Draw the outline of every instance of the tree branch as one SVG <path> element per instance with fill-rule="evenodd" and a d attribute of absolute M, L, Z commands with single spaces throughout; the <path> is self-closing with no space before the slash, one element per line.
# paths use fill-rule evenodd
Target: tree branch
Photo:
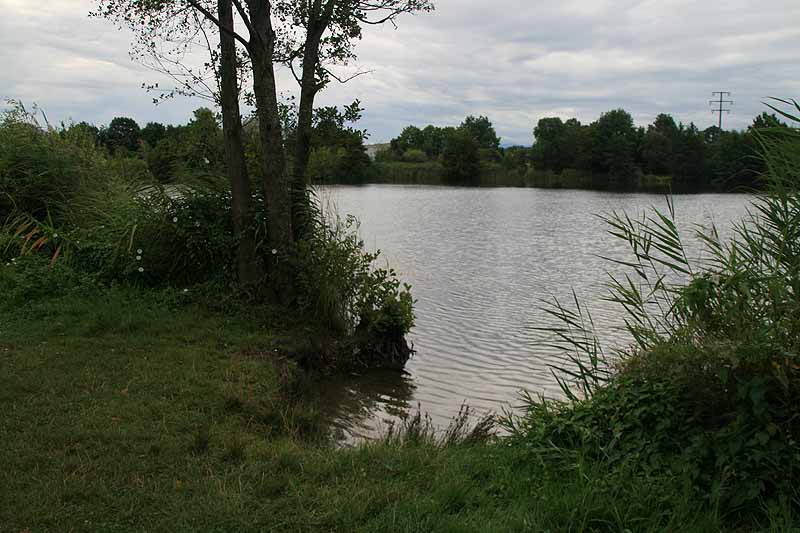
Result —
<path fill-rule="evenodd" d="M 252 36 L 254 32 L 254 29 L 251 22 L 249 17 L 240 0 L 232 0 L 232 1 L 244 23 L 246 28 L 247 28 L 250 35 Z"/>
<path fill-rule="evenodd" d="M 372 70 L 360 71 L 350 76 L 342 78 L 338 76 L 331 71 L 325 67 L 321 67 L 321 69 L 324 73 L 340 83 L 343 84 L 347 83 L 352 80 L 363 75 L 369 74 L 375 72 Z"/>
<path fill-rule="evenodd" d="M 222 25 L 218 19 L 210 12 L 206 9 L 196 0 L 187 0 L 188 3 L 195 9 L 204 15 L 204 17 L 217 26 L 218 28 L 240 42 L 245 48 L 250 49 L 250 42 L 234 31 Z"/>

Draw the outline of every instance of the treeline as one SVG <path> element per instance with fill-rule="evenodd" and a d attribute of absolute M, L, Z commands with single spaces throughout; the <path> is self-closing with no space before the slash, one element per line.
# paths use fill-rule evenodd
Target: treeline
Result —
<path fill-rule="evenodd" d="M 647 128 L 635 126 L 632 116 L 621 108 L 604 113 L 591 124 L 583 125 L 576 119 L 542 118 L 534 129 L 535 142 L 531 147 L 517 146 L 502 148 L 491 122 L 485 117 L 467 117 L 458 128 L 429 126 L 422 128 L 409 126 L 377 156 L 379 171 L 374 173 L 378 181 L 554 187 L 567 187 L 620 190 L 672 190 L 678 192 L 690 192 L 751 189 L 760 187 L 759 179 L 764 169 L 760 158 L 756 157 L 757 145 L 751 130 L 783 124 L 775 116 L 761 113 L 746 131 L 724 131 L 714 126 L 701 131 L 693 124 L 677 123 L 670 115 L 662 114 Z"/>
<path fill-rule="evenodd" d="M 367 132 L 356 127 L 362 112 L 358 101 L 342 108 L 325 107 L 314 110 L 307 178 L 310 183 L 408 183 L 586 188 L 604 190 L 671 190 L 677 192 L 727 191 L 758 189 L 764 168 L 752 130 L 784 125 L 773 115 L 761 113 L 745 131 L 724 131 L 714 126 L 701 131 L 693 124 L 685 125 L 662 113 L 647 127 L 636 127 L 630 114 L 621 109 L 606 112 L 587 126 L 575 119 L 541 118 L 534 129 L 534 145 L 503 147 L 491 121 L 486 116 L 467 116 L 458 127 L 409 126 L 371 161 L 366 151 Z M 82 122 L 61 128 L 62 135 L 74 135 L 75 130 L 114 156 L 143 161 L 146 171 L 162 183 L 179 182 L 191 176 L 224 174 L 224 143 L 218 116 L 210 109 L 200 108 L 186 125 L 166 125 L 151 121 L 141 128 L 132 118 L 118 117 L 102 128 Z M 253 120 L 245 125 L 246 158 L 252 175 L 258 175 L 259 148 L 257 123 Z M 282 106 L 284 141 L 288 155 L 294 153 L 297 111 L 293 105 Z"/>
<path fill-rule="evenodd" d="M 761 113 L 746 131 L 724 131 L 715 126 L 701 131 L 691 122 L 688 126 L 677 122 L 669 114 L 660 114 L 647 128 L 635 127 L 632 116 L 621 108 L 604 113 L 595 121 L 588 125 L 582 125 L 577 119 L 542 118 L 533 131 L 536 141 L 531 150 L 531 160 L 534 167 L 560 174 L 570 169 L 591 176 L 593 185 L 598 188 L 621 189 L 639 188 L 643 183 L 668 183 L 674 191 L 734 190 L 759 187 L 759 178 L 764 171 L 763 162 L 756 156 L 757 144 L 751 130 L 779 125 L 779 120 L 773 115 Z"/>
<path fill-rule="evenodd" d="M 392 140 L 388 149 L 378 152 L 375 159 L 380 163 L 389 163 L 382 167 L 383 172 L 397 172 L 403 168 L 402 163 L 413 164 L 435 163 L 428 178 L 440 178 L 443 182 L 457 184 L 480 184 L 484 166 L 503 160 L 503 151 L 500 147 L 500 140 L 490 120 L 483 116 L 469 116 L 457 127 L 440 127 L 429 125 L 421 129 L 414 126 L 407 126 L 398 137 Z M 400 167 L 391 163 L 401 163 Z"/>
<path fill-rule="evenodd" d="M 85 122 L 65 125 L 59 130 L 61 135 L 67 137 L 80 136 L 117 159 L 137 159 L 145 163 L 145 168 L 139 170 L 148 172 L 161 183 L 175 183 L 188 178 L 206 175 L 211 176 L 224 174 L 224 142 L 219 116 L 209 109 L 201 108 L 195 111 L 191 120 L 186 125 L 165 125 L 154 121 L 141 126 L 130 117 L 116 117 L 106 126 L 99 127 Z M 312 150 L 308 170 L 309 179 L 317 182 L 358 183 L 366 181 L 370 163 L 364 146 L 365 132 L 354 128 L 351 124 L 359 121 L 361 110 L 357 101 L 340 111 L 337 107 L 325 107 L 315 110 L 311 140 Z M 260 148 L 256 120 L 244 123 L 246 158 L 252 175 L 256 175 Z M 282 107 L 284 141 L 288 153 L 292 155 L 296 134 L 296 109 L 289 104 Z"/>

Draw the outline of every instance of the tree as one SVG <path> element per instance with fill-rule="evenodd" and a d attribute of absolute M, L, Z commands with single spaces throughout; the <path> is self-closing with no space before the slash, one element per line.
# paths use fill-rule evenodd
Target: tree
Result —
<path fill-rule="evenodd" d="M 153 148 L 149 148 L 145 151 L 144 156 L 151 174 L 158 180 L 163 183 L 168 183 L 174 179 L 182 162 L 180 160 L 180 148 L 178 139 L 172 136 L 166 136 L 157 143 Z"/>
<path fill-rule="evenodd" d="M 422 130 L 415 126 L 409 125 L 403 129 L 400 135 L 390 141 L 390 147 L 395 154 L 396 158 L 401 159 L 405 152 L 413 149 L 416 150 L 422 150 L 425 142 L 425 137 Z"/>
<path fill-rule="evenodd" d="M 608 175 L 609 184 L 614 187 L 631 185 L 635 172 L 635 160 L 634 153 L 636 146 L 636 133 L 632 116 L 621 108 L 601 114 L 600 118 L 591 125 L 592 139 L 592 164 L 593 170 Z"/>
<path fill-rule="evenodd" d="M 194 89 L 193 84 L 205 87 L 211 93 L 208 97 L 222 104 L 223 124 L 229 127 L 225 135 L 229 159 L 228 170 L 244 168 L 234 162 L 243 160 L 243 145 L 235 130 L 241 128 L 241 119 L 238 113 L 239 90 L 233 87 L 238 81 L 236 69 L 241 63 L 236 56 L 236 43 L 246 51 L 253 83 L 253 94 L 258 120 L 263 188 L 266 207 L 267 248 L 283 252 L 288 250 L 292 240 L 289 176 L 281 129 L 274 66 L 278 37 L 273 25 L 274 5 L 267 0 L 157 0 L 97 0 L 99 8 L 95 15 L 110 18 L 135 30 L 137 37 L 135 48 L 141 56 L 155 56 L 161 65 L 167 64 L 187 72 L 187 80 L 175 90 L 181 94 Z M 207 64 L 219 82 L 218 90 L 213 89 L 204 78 L 181 63 L 182 53 L 200 35 L 209 49 L 210 58 Z M 272 286 L 277 299 L 288 300 L 291 286 L 275 267 L 278 254 L 269 254 Z M 237 211 L 243 210 L 246 200 L 243 195 L 245 174 L 240 170 L 237 175 L 231 174 L 234 224 L 237 219 Z M 210 27 L 220 35 L 221 54 L 212 49 L 207 32 Z M 247 39 L 234 27 L 233 7 L 247 30 Z M 177 43 L 171 52 L 163 52 L 156 42 Z"/>
<path fill-rule="evenodd" d="M 671 142 L 675 143 L 678 139 L 680 135 L 680 129 L 671 115 L 662 113 L 657 116 L 653 124 L 647 129 L 652 129 L 668 138 Z"/>
<path fill-rule="evenodd" d="M 786 128 L 788 125 L 779 119 L 774 113 L 770 114 L 763 112 L 761 114 L 754 118 L 753 122 L 748 128 L 748 130 L 757 129 L 764 129 L 778 127 Z"/>
<path fill-rule="evenodd" d="M 479 148 L 486 159 L 495 158 L 500 145 L 500 139 L 497 135 L 491 122 L 486 116 L 467 116 L 460 126 L 460 128 L 470 134 L 478 144 Z"/>
<path fill-rule="evenodd" d="M 141 129 L 140 134 L 141 138 L 153 149 L 158 143 L 161 140 L 166 136 L 166 128 L 163 124 L 155 122 L 148 122 L 145 127 Z"/>
<path fill-rule="evenodd" d="M 207 108 L 195 109 L 193 118 L 182 131 L 181 146 L 181 158 L 188 168 L 195 171 L 207 172 L 211 170 L 220 170 L 224 168 L 225 158 L 223 135 L 216 117 L 213 111 Z"/>
<path fill-rule="evenodd" d="M 676 190 L 691 191 L 703 189 L 708 185 L 708 175 L 706 161 L 706 146 L 703 139 L 703 135 L 692 122 L 688 127 L 681 127 L 680 132 L 680 137 L 673 154 L 674 161 L 673 172 L 673 184 Z"/>
<path fill-rule="evenodd" d="M 555 117 L 540 119 L 533 131 L 535 142 L 533 149 L 534 158 L 537 165 L 543 169 L 550 170 L 560 173 L 566 166 L 564 153 L 563 139 L 566 127 L 561 118 Z"/>
<path fill-rule="evenodd" d="M 305 224 L 307 199 L 306 169 L 311 148 L 314 102 L 317 94 L 329 84 L 332 79 L 343 82 L 353 78 L 342 79 L 331 71 L 330 66 L 345 64 L 355 58 L 354 43 L 361 38 L 363 25 L 396 24 L 396 20 L 401 14 L 433 10 L 433 3 L 429 0 L 296 0 L 279 2 L 276 8 L 279 19 L 287 21 L 281 34 L 288 37 L 281 43 L 284 62 L 289 65 L 300 87 L 300 96 L 297 123 L 292 184 L 292 219 L 296 237 L 302 235 Z M 295 60 L 300 62 L 300 75 L 294 68 Z M 301 36 L 294 36 L 299 27 Z"/>
<path fill-rule="evenodd" d="M 532 161 L 532 149 L 524 146 L 512 146 L 504 149 L 501 149 L 502 157 L 501 163 L 507 172 L 519 172 L 523 173 L 527 171 Z"/>
<path fill-rule="evenodd" d="M 84 121 L 76 124 L 72 124 L 68 127 L 62 130 L 62 132 L 67 138 L 72 137 L 73 138 L 78 137 L 83 139 L 90 143 L 93 146 L 97 146 L 100 141 L 100 130 L 95 126 Z"/>
<path fill-rule="evenodd" d="M 360 101 L 356 101 L 342 110 L 332 106 L 320 108 L 315 111 L 311 141 L 312 151 L 307 170 L 309 180 L 320 182 L 345 183 L 362 183 L 366 178 L 367 170 L 371 162 L 363 142 L 368 134 L 347 124 L 355 124 L 361 117 Z"/>
<path fill-rule="evenodd" d="M 126 117 L 115 117 L 107 127 L 101 130 L 100 135 L 101 141 L 112 153 L 122 149 L 132 152 L 136 152 L 139 146 L 140 134 L 140 127 L 134 119 Z"/>
<path fill-rule="evenodd" d="M 644 166 L 643 170 L 648 173 L 658 175 L 666 175 L 670 174 L 672 161 L 673 151 L 672 141 L 663 133 L 651 128 L 645 135 L 642 145 L 642 158 Z"/>
<path fill-rule="evenodd" d="M 470 131 L 459 127 L 447 136 L 442 155 L 442 164 L 444 168 L 444 177 L 448 182 L 461 184 L 478 183 L 481 176 L 480 157 L 479 153 L 480 145 Z"/>

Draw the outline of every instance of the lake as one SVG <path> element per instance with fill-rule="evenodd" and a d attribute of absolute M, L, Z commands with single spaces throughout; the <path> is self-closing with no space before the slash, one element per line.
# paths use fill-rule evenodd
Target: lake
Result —
<path fill-rule="evenodd" d="M 480 414 L 516 405 L 522 390 L 556 397 L 561 393 L 550 368 L 564 361 L 562 353 L 545 345 L 549 337 L 534 328 L 556 325 L 541 309 L 544 300 L 556 298 L 569 303 L 573 290 L 592 312 L 606 345 L 624 346 L 629 342 L 621 330 L 621 309 L 604 301 L 609 271 L 615 267 L 598 256 L 627 257 L 625 243 L 607 234 L 605 224 L 595 215 L 624 210 L 633 216 L 652 206 L 666 210 L 666 198 L 660 195 L 568 190 L 379 185 L 322 187 L 318 191 L 323 204 L 343 215 L 354 214 L 361 222 L 360 232 L 369 250 L 381 249 L 381 260 L 397 270 L 403 281 L 410 283 L 415 301 L 416 326 L 410 336 L 416 352 L 403 373 L 372 372 L 326 385 L 323 405 L 334 421 L 336 435 L 346 440 L 375 434 L 405 412 L 421 409 L 438 426 L 446 426 L 464 402 Z M 702 249 L 693 233 L 695 226 L 715 224 L 723 235 L 730 235 L 732 223 L 744 217 L 750 196 L 730 194 L 701 194 L 674 197 L 676 216 L 691 256 L 699 259 Z"/>

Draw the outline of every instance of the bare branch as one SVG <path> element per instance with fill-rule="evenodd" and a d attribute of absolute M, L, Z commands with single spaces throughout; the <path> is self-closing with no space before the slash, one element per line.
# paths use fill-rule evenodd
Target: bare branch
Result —
<path fill-rule="evenodd" d="M 329 76 L 338 82 L 342 84 L 348 83 L 354 79 L 363 75 L 370 74 L 374 72 L 374 70 L 359 71 L 352 75 L 347 77 L 342 77 L 338 76 L 327 68 L 322 67 L 322 71 Z"/>

